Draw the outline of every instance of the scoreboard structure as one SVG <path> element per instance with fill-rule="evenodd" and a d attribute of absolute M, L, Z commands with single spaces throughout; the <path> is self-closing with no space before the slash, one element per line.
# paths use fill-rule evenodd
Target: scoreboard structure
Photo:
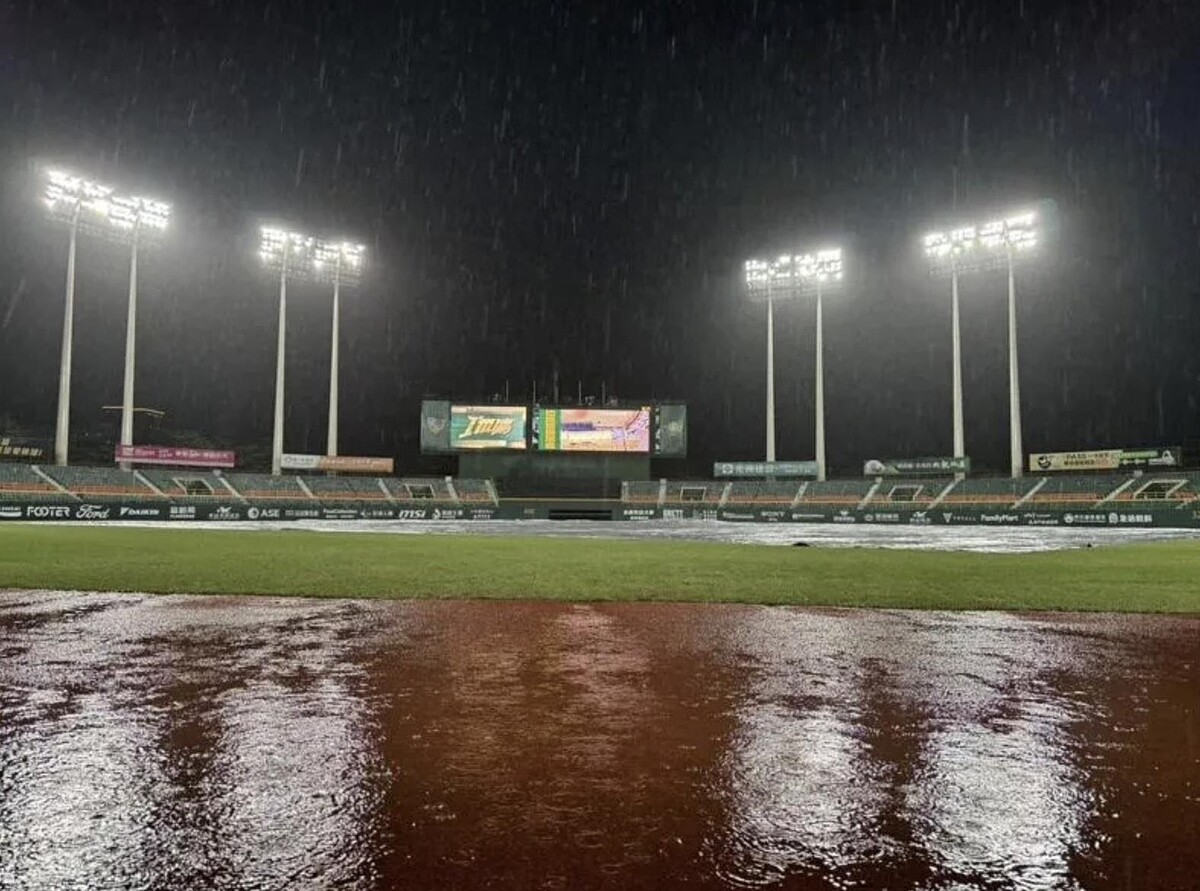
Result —
<path fill-rule="evenodd" d="M 687 457 L 687 405 L 680 402 L 633 402 L 606 406 L 478 404 L 426 399 L 422 404 L 420 442 L 423 455 L 458 455 L 460 476 L 493 479 L 505 495 L 615 497 L 623 480 L 650 478 L 650 460 Z"/>

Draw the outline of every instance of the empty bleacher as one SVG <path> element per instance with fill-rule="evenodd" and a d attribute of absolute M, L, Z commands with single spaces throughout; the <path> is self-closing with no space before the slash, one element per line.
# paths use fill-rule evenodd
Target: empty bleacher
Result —
<path fill-rule="evenodd" d="M 388 497 L 380 487 L 378 479 L 374 477 L 326 476 L 304 477 L 304 482 L 315 497 L 323 502 L 344 506 L 350 504 L 380 503 L 389 501 Z"/>
<path fill-rule="evenodd" d="M 50 484 L 27 465 L 0 463 L 0 499 L 45 502 L 60 502 L 75 501 L 73 497 L 62 492 Z"/>
<path fill-rule="evenodd" d="M 755 505 L 762 506 L 789 506 L 795 501 L 802 484 L 798 481 L 780 481 L 765 480 L 761 481 L 735 481 L 730 484 L 726 504 L 741 506 Z"/>
<path fill-rule="evenodd" d="M 664 504 L 690 506 L 699 506 L 714 507 L 720 504 L 727 484 L 723 482 L 704 481 L 696 482 L 674 482 L 668 481 L 666 485 L 664 495 Z M 654 497 L 657 498 L 658 492 L 661 487 L 661 483 L 655 482 L 651 484 L 654 488 Z"/>
<path fill-rule="evenodd" d="M 464 504 L 477 505 L 495 505 L 497 501 L 494 489 L 487 480 L 457 479 L 454 482 L 454 488 L 460 502 Z"/>
<path fill-rule="evenodd" d="M 1029 496 L 1025 503 L 1032 506 L 1056 508 L 1080 508 L 1093 506 L 1130 481 L 1131 474 L 1097 474 L 1093 475 L 1066 476 L 1058 477 L 1046 476 L 1044 484 Z"/>
<path fill-rule="evenodd" d="M 952 481 L 948 478 L 938 479 L 884 478 L 868 502 L 867 507 L 885 506 L 898 509 L 926 509 L 945 491 Z"/>
<path fill-rule="evenodd" d="M 154 468 L 139 471 L 140 475 L 172 501 L 181 504 L 204 504 L 234 501 L 234 496 L 215 474 L 198 471 L 189 472 L 185 471 Z"/>
<path fill-rule="evenodd" d="M 250 503 L 266 504 L 272 506 L 314 505 L 314 500 L 299 484 L 296 477 L 253 473 L 225 474 L 225 479 L 234 489 L 239 496 Z"/>
<path fill-rule="evenodd" d="M 817 505 L 856 506 L 867 496 L 874 484 L 874 480 L 864 479 L 865 480 L 815 481 L 808 483 L 798 503 L 802 504 Z"/>
<path fill-rule="evenodd" d="M 105 502 L 118 501 L 125 499 L 156 499 L 160 497 L 156 492 L 144 484 L 131 472 L 116 468 L 44 466 L 41 470 L 71 493 L 83 499 Z"/>
<path fill-rule="evenodd" d="M 385 478 L 384 483 L 392 497 L 398 502 L 409 503 L 422 503 L 453 504 L 457 503 L 445 480 L 440 478 L 424 479 L 407 479 Z"/>
<path fill-rule="evenodd" d="M 624 482 L 622 490 L 622 501 L 629 504 L 646 505 L 654 505 L 658 503 L 661 485 L 659 481 L 644 481 L 637 480 Z M 670 497 L 670 489 L 674 486 L 675 493 L 678 498 L 679 488 L 682 484 L 676 483 L 668 483 L 668 497 Z M 702 483 L 698 485 L 706 485 Z"/>
<path fill-rule="evenodd" d="M 996 478 L 969 478 L 959 481 L 942 501 L 942 505 L 967 507 L 972 506 L 994 508 L 1012 507 L 1032 489 L 1038 485 L 1039 480 L 1035 478 L 1027 478 L 1015 479 L 998 477 Z"/>

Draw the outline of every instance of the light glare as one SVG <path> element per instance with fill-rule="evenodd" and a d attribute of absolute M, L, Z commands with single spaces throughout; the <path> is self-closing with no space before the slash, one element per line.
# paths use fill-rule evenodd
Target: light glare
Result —
<path fill-rule="evenodd" d="M 1036 212 L 1028 211 L 976 225 L 964 226 L 928 234 L 922 240 L 924 253 L 934 267 L 965 271 L 990 267 L 1001 264 L 1009 255 L 1026 252 L 1038 245 L 1038 216 Z"/>
<path fill-rule="evenodd" d="M 260 230 L 259 257 L 269 268 L 280 269 L 285 265 L 289 276 L 320 281 L 354 282 L 361 273 L 366 250 L 363 245 L 346 241 L 327 240 L 276 227 L 262 226 Z"/>
<path fill-rule="evenodd" d="M 830 248 L 803 254 L 785 254 L 772 261 L 754 259 L 746 261 L 744 270 L 746 286 L 752 296 L 788 297 L 814 292 L 826 283 L 842 281 L 844 271 L 841 248 Z"/>

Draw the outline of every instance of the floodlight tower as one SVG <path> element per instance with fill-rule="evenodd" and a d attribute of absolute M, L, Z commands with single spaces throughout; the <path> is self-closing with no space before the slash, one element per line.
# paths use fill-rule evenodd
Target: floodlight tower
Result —
<path fill-rule="evenodd" d="M 169 204 L 138 196 L 117 196 L 110 199 L 108 220 L 115 235 L 128 242 L 131 248 L 121 426 L 120 445 L 130 447 L 133 443 L 136 325 L 139 243 L 144 237 L 166 230 L 171 210 Z M 128 462 L 121 462 L 124 469 L 132 467 Z"/>
<path fill-rule="evenodd" d="M 342 283 L 353 284 L 359 280 L 364 265 L 365 249 L 363 245 L 346 241 L 337 242 L 317 240 L 315 244 L 312 273 L 317 280 L 331 281 L 333 286 L 332 324 L 331 333 L 331 359 L 327 445 L 327 455 L 335 457 L 338 453 L 339 360 L 340 302 L 340 287 Z"/>
<path fill-rule="evenodd" d="M 286 287 L 289 279 L 333 284 L 333 310 L 328 447 L 330 456 L 337 453 L 340 288 L 342 284 L 353 284 L 359 280 L 365 259 L 365 249 L 362 245 L 344 241 L 330 241 L 273 227 L 261 227 L 259 256 L 269 268 L 279 271 L 280 286 L 275 399 L 272 456 L 272 474 L 279 475 L 282 468 L 284 397 L 285 386 L 284 361 L 286 338 Z"/>
<path fill-rule="evenodd" d="M 823 340 L 823 295 L 825 291 L 840 284 L 843 278 L 843 261 L 841 248 L 829 248 L 806 254 L 783 255 L 773 260 L 748 260 L 744 267 L 747 292 L 752 299 L 765 300 L 767 305 L 767 393 L 766 460 L 773 463 L 776 459 L 775 425 L 773 304 L 776 299 L 795 299 L 811 295 L 815 296 L 816 310 L 815 415 L 815 445 L 818 480 L 826 479 Z"/>
<path fill-rule="evenodd" d="M 950 274 L 952 291 L 954 435 L 955 457 L 964 457 L 958 282 L 959 275 L 1007 268 L 1008 278 L 1008 324 L 1010 411 L 1010 449 L 1011 475 L 1014 479 L 1022 476 L 1023 454 L 1016 317 L 1015 265 L 1038 246 L 1042 211 L 1032 210 L 1013 214 L 1005 218 L 929 234 L 923 240 L 924 252 L 934 273 Z"/>

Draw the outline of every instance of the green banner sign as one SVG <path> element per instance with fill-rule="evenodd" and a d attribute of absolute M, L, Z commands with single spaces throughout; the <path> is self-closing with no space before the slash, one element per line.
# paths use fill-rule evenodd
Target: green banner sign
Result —
<path fill-rule="evenodd" d="M 744 479 L 761 478 L 791 478 L 816 477 L 818 473 L 816 461 L 793 461 L 791 462 L 715 462 L 713 472 L 714 478 Z"/>
<path fill-rule="evenodd" d="M 884 460 L 873 459 L 865 462 L 863 474 L 868 477 L 889 476 L 910 476 L 960 474 L 970 473 L 970 459 L 966 457 L 924 457 L 920 458 L 888 459 Z"/>

